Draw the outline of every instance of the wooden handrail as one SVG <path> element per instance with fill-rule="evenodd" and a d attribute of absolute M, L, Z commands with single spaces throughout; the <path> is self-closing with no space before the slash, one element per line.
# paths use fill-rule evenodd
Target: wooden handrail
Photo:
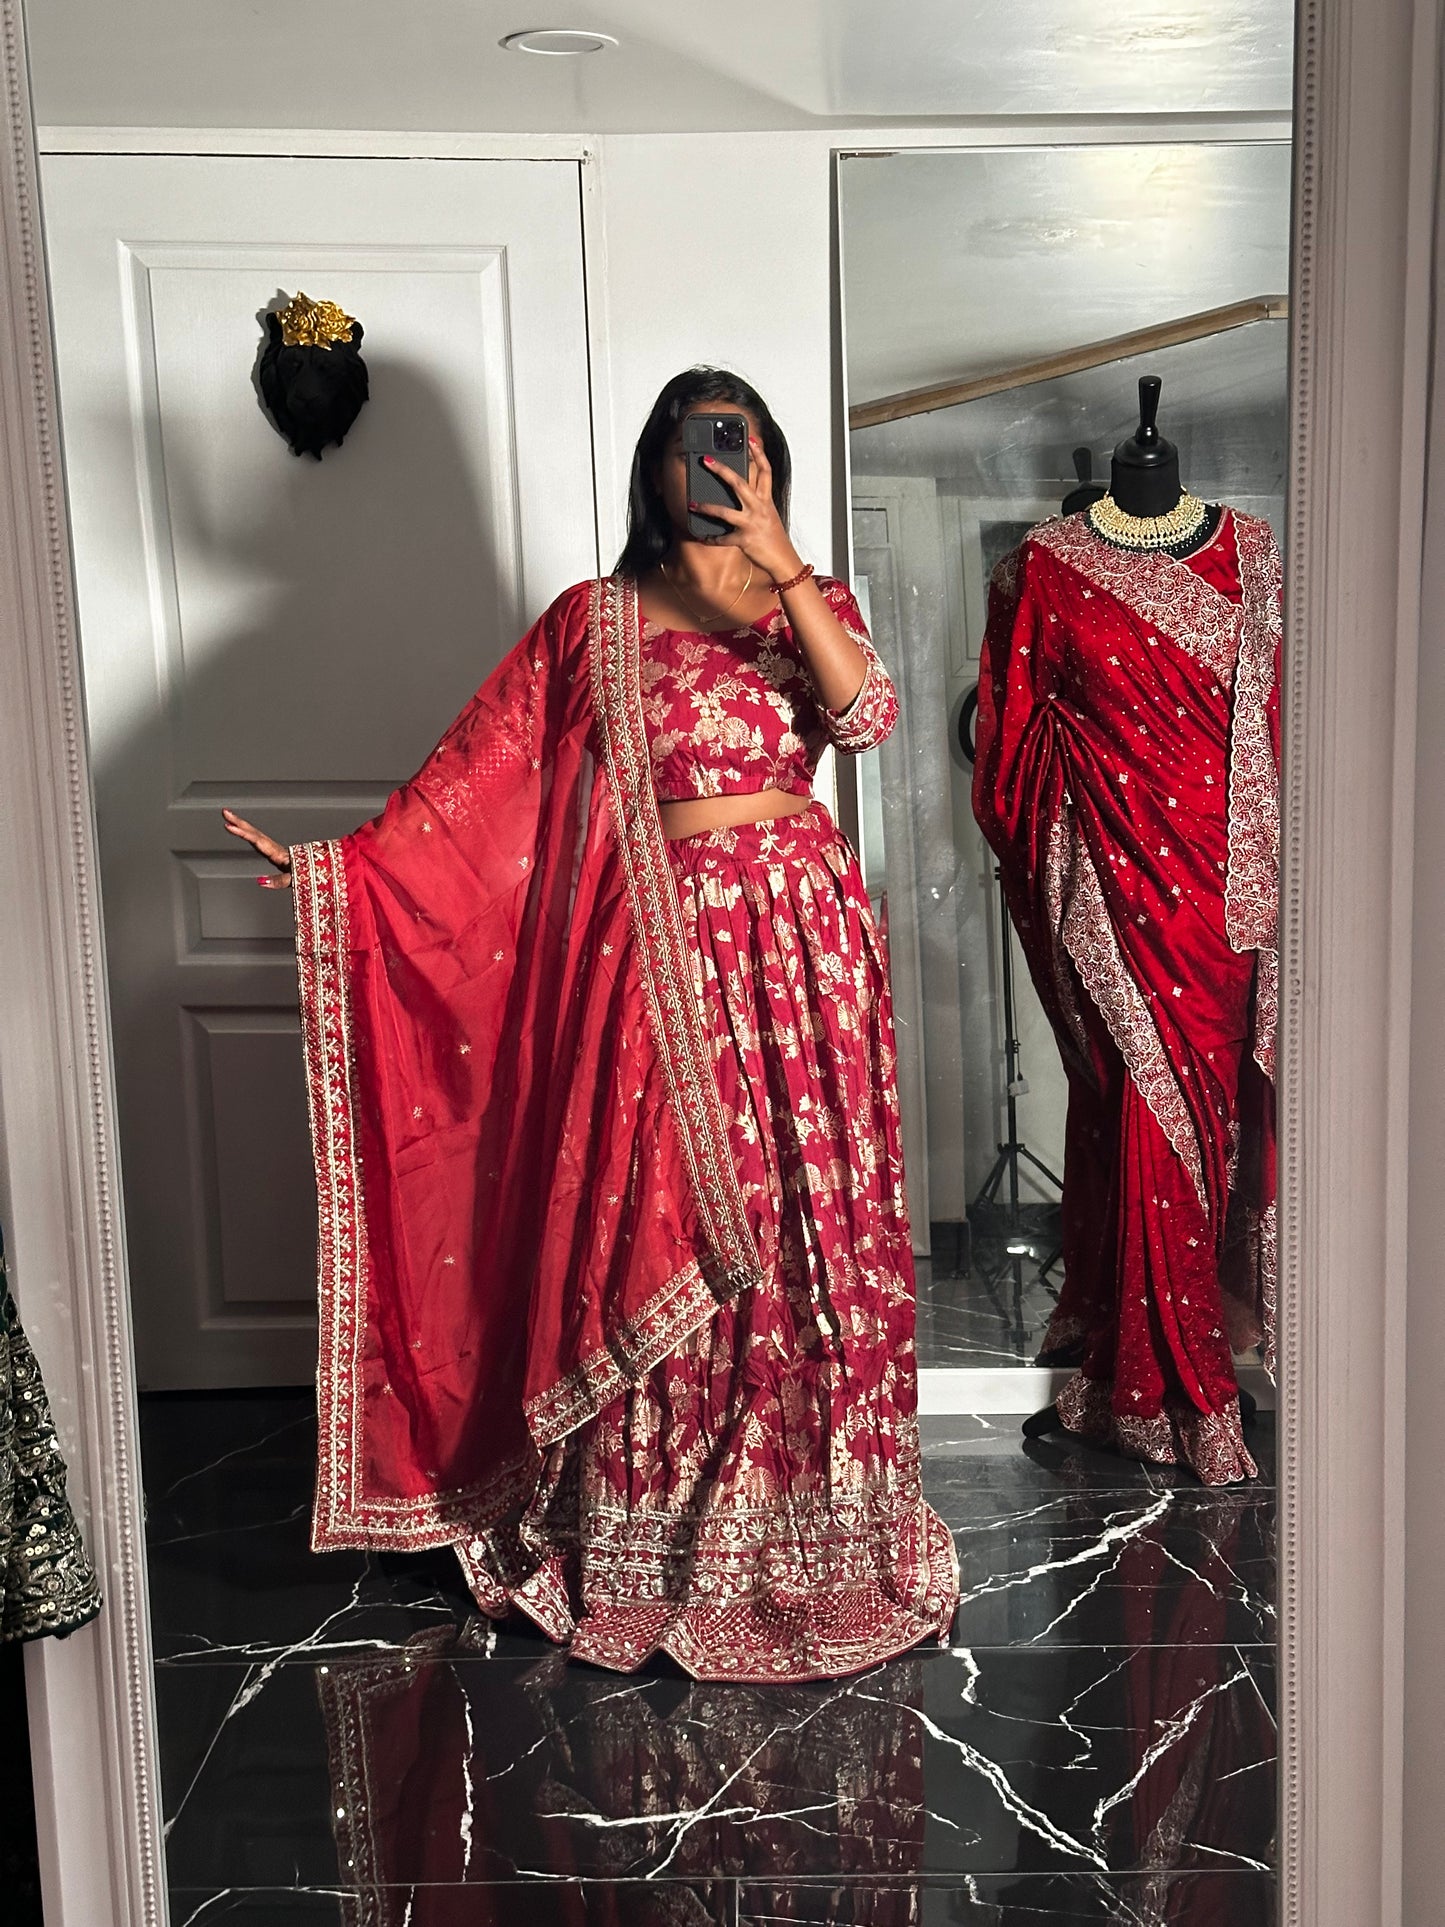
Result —
<path fill-rule="evenodd" d="M 1004 391 L 1079 372 L 1114 361 L 1208 337 L 1259 322 L 1288 318 L 1288 296 L 1279 295 L 1258 297 L 1162 323 L 1029 362 L 990 375 L 915 389 L 849 407 L 849 429 L 868 427 L 942 409 Z"/>

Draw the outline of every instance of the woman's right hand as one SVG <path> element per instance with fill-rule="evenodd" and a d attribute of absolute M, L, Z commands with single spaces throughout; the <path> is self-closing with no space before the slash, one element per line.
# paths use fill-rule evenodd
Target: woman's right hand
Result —
<path fill-rule="evenodd" d="M 262 876 L 257 879 L 260 888 L 283 889 L 292 887 L 291 858 L 289 850 L 229 809 L 223 807 L 222 814 L 228 831 L 248 843 L 281 874 L 273 877 Z"/>

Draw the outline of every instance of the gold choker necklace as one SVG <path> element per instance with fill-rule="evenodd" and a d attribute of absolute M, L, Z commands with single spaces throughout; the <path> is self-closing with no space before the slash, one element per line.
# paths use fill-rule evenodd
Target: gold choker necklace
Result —
<path fill-rule="evenodd" d="M 1185 491 L 1173 509 L 1158 517 L 1137 517 L 1125 513 L 1108 493 L 1084 511 L 1093 531 L 1111 543 L 1133 549 L 1146 550 L 1170 547 L 1186 541 L 1203 531 L 1209 509 L 1204 501 Z"/>

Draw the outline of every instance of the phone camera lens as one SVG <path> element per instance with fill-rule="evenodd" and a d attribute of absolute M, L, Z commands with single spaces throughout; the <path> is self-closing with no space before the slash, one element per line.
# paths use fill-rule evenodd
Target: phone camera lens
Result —
<path fill-rule="evenodd" d="M 716 451 L 740 451 L 744 444 L 744 432 L 743 425 L 737 421 L 717 420 L 713 422 L 713 446 Z"/>

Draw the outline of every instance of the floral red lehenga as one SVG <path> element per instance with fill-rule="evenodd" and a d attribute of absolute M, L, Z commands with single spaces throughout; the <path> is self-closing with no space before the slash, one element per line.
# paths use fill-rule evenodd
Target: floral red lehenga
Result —
<path fill-rule="evenodd" d="M 1256 1473 L 1242 1434 L 1233 1355 L 1258 1345 L 1273 1371 L 1275 1251 L 1274 1037 L 1277 1013 L 1279 555 L 1267 523 L 1224 509 L 1212 538 L 1191 556 L 1125 551 L 1098 536 L 1082 513 L 1041 525 L 994 573 L 980 684 L 974 811 L 1000 862 L 1006 897 L 1069 1075 L 1063 1220 L 1064 1285 L 1039 1360 L 1078 1367 L 1057 1404 L 1067 1428 L 1144 1459 L 1187 1463 L 1209 1484 Z"/>
<path fill-rule="evenodd" d="M 629 1671 L 660 1649 L 701 1679 L 804 1679 L 849 1673 L 949 1631 L 959 1585 L 952 1538 L 923 1498 L 917 1418 L 913 1282 L 885 954 L 854 854 L 819 800 L 793 816 L 665 840 L 658 798 L 774 788 L 807 795 L 824 744 L 855 753 L 886 737 L 897 715 L 894 688 L 842 583 L 820 584 L 868 660 L 864 686 L 844 711 L 819 706 L 798 647 L 782 620 L 704 637 L 642 624 L 634 584 L 617 576 L 565 592 L 498 666 L 413 780 L 353 836 L 293 849 L 301 1001 L 320 1207 L 319 1454 L 314 1546 L 455 1547 L 477 1602 L 494 1617 L 519 1609 L 578 1658 Z"/>

